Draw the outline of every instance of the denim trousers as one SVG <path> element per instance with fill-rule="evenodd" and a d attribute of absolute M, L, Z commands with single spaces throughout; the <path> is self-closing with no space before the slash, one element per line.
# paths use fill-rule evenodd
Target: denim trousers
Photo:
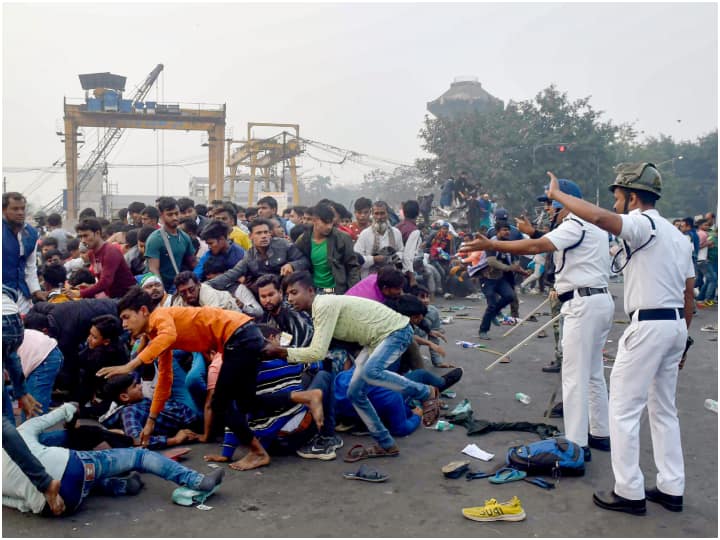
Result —
<path fill-rule="evenodd" d="M 207 366 L 204 358 L 201 353 L 192 353 L 192 364 L 185 378 L 185 385 L 196 406 L 202 411 L 204 407 L 207 391 Z"/>
<path fill-rule="evenodd" d="M 704 280 L 697 298 L 698 301 L 714 300 L 717 291 L 718 271 L 717 266 L 709 261 L 703 261 L 698 264 L 699 268 L 703 274 Z"/>
<path fill-rule="evenodd" d="M 487 307 L 483 316 L 480 328 L 480 332 L 488 332 L 492 321 L 500 312 L 503 308 L 512 303 L 515 296 L 512 285 L 503 277 L 498 279 L 481 279 L 481 289 L 487 301 Z"/>
<path fill-rule="evenodd" d="M 381 386 L 402 393 L 405 398 L 414 398 L 424 402 L 430 395 L 430 390 L 426 385 L 420 384 L 389 370 L 388 367 L 395 363 L 407 348 L 413 338 L 413 331 L 410 325 L 404 328 L 393 332 L 374 349 L 364 361 L 362 352 L 356 360 L 356 368 L 348 388 L 348 397 L 356 411 L 365 424 L 372 436 L 382 448 L 387 449 L 394 445 L 394 441 L 388 430 L 383 424 L 367 395 L 369 386 Z"/>
<path fill-rule="evenodd" d="M 24 336 L 24 329 L 22 321 L 19 315 L 2 315 L 2 360 L 3 366 L 8 372 L 13 388 L 13 393 L 15 398 L 25 395 L 27 391 L 20 358 L 17 352 L 18 347 L 22 344 Z M 12 405 L 12 402 L 3 381 L 3 416 L 11 422 L 14 427 L 15 421 Z"/>
<path fill-rule="evenodd" d="M 182 366 L 180 360 L 182 354 L 187 354 L 183 351 L 177 350 L 173 350 L 173 381 L 171 391 L 172 398 L 182 403 L 192 410 L 198 416 L 203 417 L 204 398 L 203 401 L 203 406 L 198 406 L 192 396 L 187 385 L 187 378 L 188 374 Z M 193 366 L 195 359 L 193 356 Z M 192 371 L 192 366 L 190 370 Z"/>
<path fill-rule="evenodd" d="M 153 474 L 161 478 L 196 490 L 205 476 L 188 468 L 156 452 L 143 448 L 118 448 L 99 451 L 70 451 L 71 456 L 61 483 L 61 494 L 65 500 L 69 511 L 75 511 L 94 488 L 110 495 L 125 495 L 125 484 L 117 478 L 132 471 L 136 471 Z"/>
<path fill-rule="evenodd" d="M 335 436 L 335 400 L 334 387 L 335 375 L 327 371 L 319 371 L 314 376 L 306 390 L 320 389 L 323 394 L 322 403 L 323 401 L 324 423 L 320 433 L 322 436 L 329 437 Z"/>
<path fill-rule="evenodd" d="M 52 391 L 57 375 L 60 370 L 63 363 L 63 356 L 59 348 L 55 347 L 48 355 L 43 362 L 32 371 L 26 380 L 27 391 L 42 405 L 43 410 L 42 414 L 49 412 Z M 22 417 L 23 421 L 26 419 L 23 411 Z"/>

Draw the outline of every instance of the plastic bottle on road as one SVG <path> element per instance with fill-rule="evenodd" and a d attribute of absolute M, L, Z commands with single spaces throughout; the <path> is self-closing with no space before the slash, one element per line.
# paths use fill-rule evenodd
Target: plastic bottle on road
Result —
<path fill-rule="evenodd" d="M 519 392 L 515 394 L 515 399 L 522 403 L 526 405 L 530 404 L 531 400 L 530 396 L 521 392 Z"/>
<path fill-rule="evenodd" d="M 443 420 L 439 420 L 434 427 L 437 431 L 448 431 L 454 429 L 455 425 L 449 422 Z"/>
<path fill-rule="evenodd" d="M 716 400 L 710 399 L 706 399 L 704 404 L 705 408 L 713 412 L 718 413 L 718 403 Z"/>

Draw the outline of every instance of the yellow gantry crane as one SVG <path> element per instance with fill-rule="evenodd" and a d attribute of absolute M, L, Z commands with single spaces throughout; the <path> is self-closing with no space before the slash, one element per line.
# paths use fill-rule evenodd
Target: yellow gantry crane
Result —
<path fill-rule="evenodd" d="M 293 186 L 293 204 L 300 204 L 298 186 L 296 157 L 303 152 L 300 140 L 298 124 L 270 123 L 249 122 L 247 129 L 247 140 L 227 140 L 227 166 L 230 170 L 230 181 L 231 201 L 234 195 L 234 189 L 238 167 L 248 167 L 250 171 L 248 199 L 248 205 L 254 205 L 254 191 L 258 168 L 260 172 L 260 178 L 264 180 L 264 190 L 268 191 L 273 167 L 277 164 L 287 162 Z M 294 133 L 284 131 L 270 138 L 264 139 L 252 138 L 252 130 L 256 127 L 267 127 L 290 128 Z M 281 174 L 279 190 L 285 191 L 284 176 Z"/>

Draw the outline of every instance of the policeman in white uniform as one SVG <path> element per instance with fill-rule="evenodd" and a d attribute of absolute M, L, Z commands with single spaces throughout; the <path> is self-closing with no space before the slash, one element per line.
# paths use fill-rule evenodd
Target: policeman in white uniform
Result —
<path fill-rule="evenodd" d="M 608 236 L 604 231 L 572 214 L 558 202 L 553 201 L 561 224 L 540 238 L 498 242 L 484 238 L 461 246 L 461 250 L 490 250 L 521 254 L 554 252 L 555 274 L 555 287 L 562 305 L 561 312 L 564 318 L 562 343 L 564 360 L 562 370 L 565 437 L 584 448 L 586 461 L 590 461 L 590 446 L 606 451 L 610 449 L 607 388 L 604 376 L 602 351 L 613 321 L 614 303 L 607 289 L 610 263 Z M 583 197 L 579 186 L 570 180 L 560 179 L 560 190 L 579 198 Z"/>
<path fill-rule="evenodd" d="M 682 511 L 684 486 L 684 466 L 675 398 L 679 363 L 685 348 L 692 316 L 694 277 L 691 248 L 683 235 L 653 208 L 662 191 L 661 176 L 652 163 L 618 164 L 616 181 L 610 186 L 615 198 L 615 214 L 562 192 L 552 173 L 548 197 L 559 202 L 576 215 L 618 236 L 623 241 L 623 248 L 613 262 L 613 272 L 625 271 L 625 310 L 631 321 L 619 343 L 617 356 L 610 380 L 610 435 L 612 442 L 611 458 L 615 481 L 613 492 L 596 492 L 593 497 L 595 504 L 606 509 L 638 514 L 646 513 L 646 498 L 672 511 Z M 641 415 L 647 404 L 655 462 L 658 471 L 655 487 L 646 489 L 639 463 L 639 436 Z"/>

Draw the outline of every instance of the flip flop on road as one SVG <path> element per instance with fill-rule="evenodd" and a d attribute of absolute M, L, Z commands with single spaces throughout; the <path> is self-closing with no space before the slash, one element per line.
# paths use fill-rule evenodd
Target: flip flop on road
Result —
<path fill-rule="evenodd" d="M 495 484 L 502 484 L 517 481 L 523 480 L 527 475 L 526 471 L 521 471 L 507 467 L 505 467 L 497 471 L 493 476 L 489 478 L 489 482 Z"/>
<path fill-rule="evenodd" d="M 375 483 L 385 482 L 389 479 L 389 475 L 385 474 L 363 464 L 355 473 L 349 472 L 343 473 L 343 478 L 350 480 L 360 480 Z"/>
<path fill-rule="evenodd" d="M 344 461 L 350 463 L 372 458 L 391 457 L 395 457 L 399 455 L 399 450 L 395 445 L 389 449 L 384 449 L 376 444 L 370 447 L 364 447 L 361 443 L 352 447 L 348 452 L 344 458 Z"/>
<path fill-rule="evenodd" d="M 162 452 L 163 455 L 168 458 L 175 461 L 180 461 L 180 459 L 186 455 L 191 452 L 191 448 L 187 447 L 180 448 L 173 448 Z"/>
<path fill-rule="evenodd" d="M 453 461 L 442 467 L 441 470 L 445 477 L 453 479 L 457 479 L 468 471 L 470 462 L 468 461 Z"/>
<path fill-rule="evenodd" d="M 440 406 L 439 393 L 436 389 L 432 389 L 432 397 L 422 403 L 422 407 L 423 413 L 422 420 L 424 427 L 431 427 L 436 423 L 440 415 Z"/>

